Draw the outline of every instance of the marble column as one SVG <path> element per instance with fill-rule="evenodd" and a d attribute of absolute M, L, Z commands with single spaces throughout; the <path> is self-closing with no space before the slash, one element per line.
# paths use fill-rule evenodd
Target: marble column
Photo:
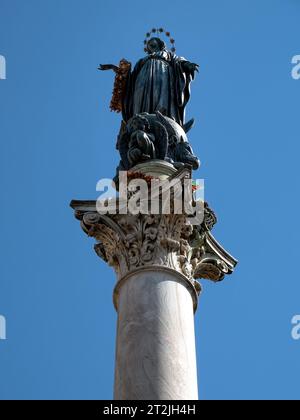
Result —
<path fill-rule="evenodd" d="M 115 302 L 118 313 L 117 343 L 114 399 L 119 400 L 198 400 L 196 358 L 194 324 L 194 311 L 197 305 L 197 293 L 189 281 L 181 274 L 173 270 L 160 267 L 149 267 L 139 270 L 127 276 L 119 282 L 115 290 Z"/>
<path fill-rule="evenodd" d="M 71 205 L 85 233 L 96 240 L 95 250 L 98 256 L 115 270 L 117 280 L 114 292 L 114 304 L 118 314 L 118 320 L 114 399 L 119 400 L 198 400 L 194 323 L 194 314 L 196 310 L 201 287 L 196 279 L 207 279 L 217 282 L 223 280 L 226 274 L 231 274 L 236 266 L 237 261 L 227 253 L 213 237 L 211 231 L 217 220 L 213 212 L 205 202 L 202 225 L 192 225 L 186 214 L 140 214 L 136 215 L 119 213 L 102 215 L 97 212 L 96 201 L 73 201 Z M 189 169 L 176 172 L 175 168 L 164 162 L 152 162 L 135 168 L 139 176 L 167 177 L 192 177 Z"/>

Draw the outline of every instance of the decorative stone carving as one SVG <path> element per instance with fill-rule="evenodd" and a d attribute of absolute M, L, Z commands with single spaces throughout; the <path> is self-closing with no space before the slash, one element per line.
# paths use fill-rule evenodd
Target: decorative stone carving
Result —
<path fill-rule="evenodd" d="M 82 228 L 86 234 L 96 239 L 95 250 L 98 256 L 115 269 L 119 281 L 129 273 L 140 268 L 151 266 L 162 266 L 177 271 L 186 277 L 195 287 L 199 292 L 201 288 L 195 279 L 206 279 L 216 282 L 223 280 L 226 274 L 232 274 L 237 261 L 226 252 L 214 238 L 210 232 L 217 221 L 215 214 L 206 203 L 203 223 L 199 226 L 192 225 L 186 215 L 169 214 L 147 215 L 101 215 L 96 212 L 96 202 L 79 202 L 74 201 L 70 204 L 76 212 L 76 216 L 81 222 Z"/>

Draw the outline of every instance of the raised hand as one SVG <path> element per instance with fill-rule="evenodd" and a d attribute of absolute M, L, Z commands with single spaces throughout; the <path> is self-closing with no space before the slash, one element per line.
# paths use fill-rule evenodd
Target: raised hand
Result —
<path fill-rule="evenodd" d="M 187 62 L 185 64 L 185 69 L 194 75 L 195 71 L 199 73 L 199 65 L 195 63 Z"/>

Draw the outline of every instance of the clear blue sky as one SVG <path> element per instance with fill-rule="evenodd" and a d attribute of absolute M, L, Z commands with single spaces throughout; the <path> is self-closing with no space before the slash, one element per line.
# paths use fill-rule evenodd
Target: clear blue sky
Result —
<path fill-rule="evenodd" d="M 174 33 L 178 53 L 201 65 L 201 70 L 193 89 L 187 117 L 196 117 L 197 124 L 189 137 L 203 165 L 196 175 L 206 180 L 206 198 L 220 217 L 214 235 L 240 262 L 237 272 L 223 283 L 215 285 L 203 282 L 204 290 L 195 322 L 201 399 L 300 399 L 300 342 L 291 340 L 291 317 L 300 313 L 299 242 L 299 122 L 300 82 L 291 78 L 291 58 L 300 52 L 299 34 L 300 2 L 296 0 L 215 0 L 170 1 L 36 0 L 0 0 L 0 53 L 7 59 L 7 80 L 0 80 L 0 121 L 1 251 L 0 314 L 7 318 L 7 341 L 0 341 L 0 398 L 41 399 L 112 399 L 116 320 L 112 299 L 114 273 L 93 253 L 93 240 L 85 237 L 68 206 L 71 199 L 96 199 L 95 185 L 99 179 L 113 176 L 118 159 L 114 144 L 121 118 L 108 109 L 112 87 L 112 74 L 96 72 L 99 62 L 117 62 L 124 57 L 134 62 L 143 55 L 144 33 L 154 26 L 162 26 Z"/>

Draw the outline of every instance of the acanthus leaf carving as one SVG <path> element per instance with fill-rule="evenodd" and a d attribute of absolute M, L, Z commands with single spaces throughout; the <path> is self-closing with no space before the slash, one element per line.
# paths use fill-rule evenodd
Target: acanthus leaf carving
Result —
<path fill-rule="evenodd" d="M 119 280 L 132 271 L 146 266 L 163 266 L 178 271 L 194 284 L 198 292 L 200 288 L 195 279 L 206 279 L 216 282 L 223 280 L 226 274 L 232 274 L 237 261 L 229 255 L 214 238 L 210 232 L 217 220 L 216 216 L 205 202 L 205 213 L 203 223 L 199 226 L 192 225 L 184 214 L 166 214 L 149 215 L 145 214 L 131 215 L 108 215 L 104 216 L 97 213 L 95 205 L 95 211 L 76 210 L 76 217 L 81 221 L 81 225 L 86 234 L 96 239 L 95 250 L 98 256 L 115 269 Z"/>

